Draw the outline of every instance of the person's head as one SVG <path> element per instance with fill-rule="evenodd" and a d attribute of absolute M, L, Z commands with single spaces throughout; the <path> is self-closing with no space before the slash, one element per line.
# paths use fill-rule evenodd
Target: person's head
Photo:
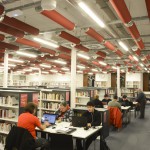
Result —
<path fill-rule="evenodd" d="M 24 108 L 25 112 L 28 112 L 32 114 L 35 114 L 37 109 L 37 105 L 32 102 L 29 102 Z"/>
<path fill-rule="evenodd" d="M 122 99 L 125 100 L 127 100 L 127 96 L 125 95 L 123 95 Z"/>
<path fill-rule="evenodd" d="M 94 109 L 95 107 L 93 102 L 89 101 L 87 104 L 87 108 L 89 112 L 94 112 Z"/>
<path fill-rule="evenodd" d="M 108 99 L 109 98 L 107 93 L 106 95 L 105 93 L 104 98 L 104 99 Z"/>
<path fill-rule="evenodd" d="M 96 94 L 94 99 L 99 99 L 99 96 L 97 95 Z"/>
<path fill-rule="evenodd" d="M 117 101 L 118 100 L 118 96 L 116 95 L 114 95 L 113 99 Z"/>
<path fill-rule="evenodd" d="M 142 89 L 137 89 L 137 92 L 140 93 L 142 92 Z"/>
<path fill-rule="evenodd" d="M 66 112 L 68 109 L 68 105 L 66 101 L 64 101 L 60 103 L 60 108 L 59 108 L 61 112 Z"/>

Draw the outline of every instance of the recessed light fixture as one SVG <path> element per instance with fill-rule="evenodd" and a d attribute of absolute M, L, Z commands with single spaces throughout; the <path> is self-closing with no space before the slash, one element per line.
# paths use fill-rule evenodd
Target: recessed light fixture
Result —
<path fill-rule="evenodd" d="M 100 64 L 106 66 L 107 64 L 105 62 L 99 61 Z"/>
<path fill-rule="evenodd" d="M 60 68 L 65 71 L 69 71 L 71 69 L 67 68 Z"/>
<path fill-rule="evenodd" d="M 34 58 L 38 56 L 34 54 L 33 54 L 20 51 L 15 52 L 20 55 L 26 56 L 29 57 L 33 57 Z"/>
<path fill-rule="evenodd" d="M 117 69 L 117 67 L 113 66 L 112 67 L 113 69 Z"/>
<path fill-rule="evenodd" d="M 77 65 L 77 67 L 81 69 L 85 69 L 85 66 Z"/>
<path fill-rule="evenodd" d="M 121 41 L 118 42 L 121 47 L 126 51 L 128 51 L 129 50 L 127 46 Z"/>
<path fill-rule="evenodd" d="M 99 71 L 96 69 L 92 69 L 92 71 L 97 72 Z"/>
<path fill-rule="evenodd" d="M 104 28 L 105 26 L 104 22 L 89 8 L 84 2 L 79 2 L 78 4 L 81 9 L 90 17 L 92 18 L 90 19 L 93 19 L 100 27 Z"/>
<path fill-rule="evenodd" d="M 57 73 L 59 71 L 57 70 L 49 70 L 52 72 Z"/>
<path fill-rule="evenodd" d="M 140 65 L 142 68 L 144 66 L 141 62 Z"/>
<path fill-rule="evenodd" d="M 68 64 L 64 61 L 58 60 L 54 60 L 55 63 L 64 64 Z"/>
<path fill-rule="evenodd" d="M 52 47 L 57 48 L 59 47 L 56 43 L 49 41 L 44 40 L 36 37 L 32 38 L 36 41 L 41 43 Z"/>
<path fill-rule="evenodd" d="M 40 64 L 41 67 L 47 68 L 51 68 L 51 66 L 49 65 L 44 64 Z"/>
<path fill-rule="evenodd" d="M 24 61 L 15 59 L 9 58 L 8 57 L 8 61 L 16 62 L 20 63 L 24 63 Z"/>
<path fill-rule="evenodd" d="M 80 57 L 84 58 L 88 60 L 90 59 L 90 57 L 84 54 L 78 53 L 77 55 Z"/>
<path fill-rule="evenodd" d="M 136 60 L 134 61 L 138 61 L 138 58 L 135 56 L 132 57 Z"/>

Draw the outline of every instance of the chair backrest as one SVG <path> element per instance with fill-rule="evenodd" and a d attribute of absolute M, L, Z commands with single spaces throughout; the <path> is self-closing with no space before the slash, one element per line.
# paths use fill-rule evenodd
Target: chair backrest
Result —
<path fill-rule="evenodd" d="M 50 138 L 51 148 L 51 150 L 73 150 L 73 142 L 72 135 L 62 134 L 55 134 L 51 133 L 50 136 L 51 140 Z"/>
<path fill-rule="evenodd" d="M 115 127 L 120 128 L 122 127 L 122 114 L 119 108 L 117 107 L 108 107 L 108 109 L 110 113 L 110 125 L 114 125 Z"/>
<path fill-rule="evenodd" d="M 27 129 L 21 128 L 22 127 L 13 126 L 6 138 L 6 141 L 5 150 L 12 150 L 14 149 L 19 150 L 35 150 L 35 141 L 34 139 Z"/>

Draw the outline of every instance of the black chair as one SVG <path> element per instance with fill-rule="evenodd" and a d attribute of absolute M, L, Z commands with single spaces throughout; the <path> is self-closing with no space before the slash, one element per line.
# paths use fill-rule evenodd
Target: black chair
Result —
<path fill-rule="evenodd" d="M 35 150 L 35 141 L 33 137 L 28 130 L 20 127 L 14 126 L 13 126 L 11 130 L 8 135 L 7 134 L 6 141 L 5 150 Z"/>
<path fill-rule="evenodd" d="M 51 150 L 73 150 L 73 142 L 72 135 L 62 134 L 55 134 L 51 133 L 50 136 Z"/>

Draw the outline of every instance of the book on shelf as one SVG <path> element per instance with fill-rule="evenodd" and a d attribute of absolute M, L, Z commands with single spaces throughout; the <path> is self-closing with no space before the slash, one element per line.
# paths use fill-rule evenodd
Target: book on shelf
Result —
<path fill-rule="evenodd" d="M 17 118 L 15 117 L 19 115 L 18 114 L 16 110 L 6 109 L 0 109 L 0 118 Z"/>

